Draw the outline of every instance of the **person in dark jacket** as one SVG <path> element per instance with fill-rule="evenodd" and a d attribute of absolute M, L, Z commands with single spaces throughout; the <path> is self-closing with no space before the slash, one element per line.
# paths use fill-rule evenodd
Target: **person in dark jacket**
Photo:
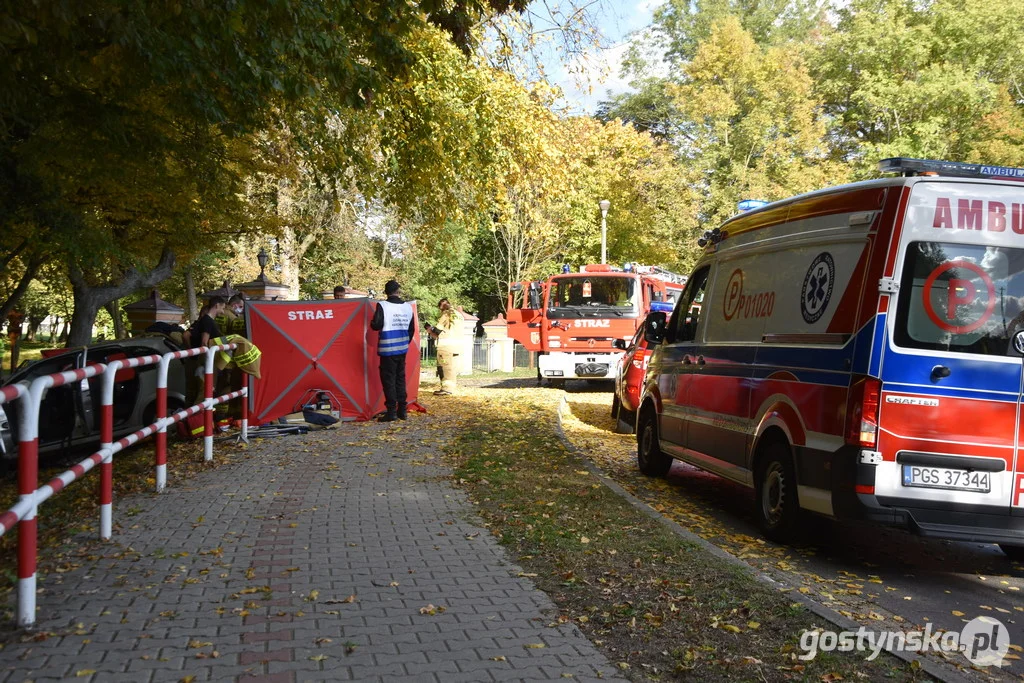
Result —
<path fill-rule="evenodd" d="M 378 303 L 370 324 L 371 328 L 379 332 L 378 349 L 380 378 L 384 393 L 386 413 L 379 419 L 383 422 L 389 422 L 398 419 L 405 420 L 407 416 L 407 396 L 405 372 L 406 355 L 415 331 L 416 322 L 412 306 L 399 296 L 401 288 L 397 281 L 391 280 L 385 284 L 384 290 L 387 300 Z"/>

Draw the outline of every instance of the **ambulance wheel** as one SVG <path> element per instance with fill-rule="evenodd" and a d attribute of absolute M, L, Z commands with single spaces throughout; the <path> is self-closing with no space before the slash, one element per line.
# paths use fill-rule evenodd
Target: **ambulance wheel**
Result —
<path fill-rule="evenodd" d="M 565 389 L 565 379 L 548 379 L 549 383 L 552 388 L 559 389 Z"/>
<path fill-rule="evenodd" d="M 657 416 L 654 410 L 648 406 L 642 410 L 637 428 L 637 458 L 639 470 L 645 475 L 655 477 L 665 476 L 671 467 L 672 458 L 660 449 L 657 421 Z"/>
<path fill-rule="evenodd" d="M 764 535 L 769 539 L 780 542 L 786 542 L 794 539 L 798 530 L 801 516 L 797 493 L 797 482 L 789 448 L 782 442 L 773 442 L 766 446 L 757 470 L 755 504 L 758 523 Z"/>
<path fill-rule="evenodd" d="M 999 544 L 1000 548 L 1011 561 L 1019 563 L 1024 563 L 1024 546 L 1004 544 Z"/>

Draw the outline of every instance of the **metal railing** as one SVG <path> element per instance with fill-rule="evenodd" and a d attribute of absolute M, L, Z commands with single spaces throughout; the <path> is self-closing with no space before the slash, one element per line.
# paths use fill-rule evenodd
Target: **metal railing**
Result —
<path fill-rule="evenodd" d="M 216 353 L 236 349 L 235 343 L 120 360 L 38 377 L 30 383 L 19 383 L 0 388 L 0 404 L 20 401 L 18 440 L 18 502 L 0 516 L 0 537 L 18 525 L 18 560 L 17 619 L 19 627 L 34 625 L 36 608 L 37 532 L 37 512 L 41 504 L 99 464 L 100 468 L 99 504 L 101 540 L 110 540 L 112 533 L 113 455 L 150 436 L 155 435 L 156 490 L 160 493 L 166 487 L 167 428 L 200 412 L 204 412 L 204 460 L 211 461 L 213 457 L 214 408 L 219 404 L 248 396 L 248 375 L 243 374 L 243 388 L 220 396 L 213 396 L 214 360 Z M 92 378 L 102 377 L 100 428 L 100 449 L 42 486 L 38 485 L 39 415 L 42 398 L 47 390 Z M 119 370 L 158 365 L 155 422 L 118 440 L 113 440 L 113 407 L 114 383 Z M 204 398 L 201 402 L 167 416 L 167 378 L 170 361 L 205 354 Z M 247 441 L 248 401 L 242 400 L 241 438 Z"/>

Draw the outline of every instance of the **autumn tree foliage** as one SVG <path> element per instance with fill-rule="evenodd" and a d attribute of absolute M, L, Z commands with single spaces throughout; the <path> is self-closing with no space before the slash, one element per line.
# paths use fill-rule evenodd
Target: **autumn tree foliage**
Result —
<path fill-rule="evenodd" d="M 332 143 L 336 111 L 362 107 L 393 78 L 401 78 L 414 59 L 405 41 L 410 32 L 433 23 L 442 27 L 459 47 L 471 49 L 469 27 L 490 13 L 522 9 L 522 0 L 463 0 L 455 3 L 362 1 L 335 3 L 289 0 L 273 3 L 211 3 L 187 0 L 117 3 L 85 0 L 73 3 L 5 2 L 0 17 L 0 206 L 4 250 L 10 267 L 27 273 L 49 258 L 65 261 L 75 290 L 75 317 L 69 343 L 86 343 L 96 310 L 107 301 L 165 278 L 180 252 L 185 253 L 249 222 L 249 208 L 244 200 L 246 176 L 254 169 L 253 137 L 277 124 L 283 112 L 304 112 L 303 143 L 309 150 Z M 335 155 L 313 155 L 320 161 L 334 161 Z"/>
<path fill-rule="evenodd" d="M 1021 53 L 1024 19 L 1011 0 L 929 0 L 852 0 L 848 2 L 747 2 L 743 0 L 668 1 L 656 11 L 654 23 L 638 40 L 627 65 L 634 78 L 635 92 L 611 99 L 598 112 L 603 121 L 620 118 L 672 145 L 702 191 L 698 218 L 712 228 L 735 211 L 738 198 L 774 200 L 845 180 L 877 177 L 877 160 L 895 155 L 1015 165 L 1024 162 L 1024 138 L 1020 135 L 1024 104 Z"/>

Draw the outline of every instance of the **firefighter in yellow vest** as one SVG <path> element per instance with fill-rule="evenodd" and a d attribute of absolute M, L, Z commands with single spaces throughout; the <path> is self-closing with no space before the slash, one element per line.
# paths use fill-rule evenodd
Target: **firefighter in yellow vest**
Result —
<path fill-rule="evenodd" d="M 223 313 L 215 319 L 222 334 L 245 338 L 247 333 L 244 315 L 244 297 L 240 292 L 230 298 Z M 217 393 L 222 394 L 239 390 L 242 385 L 242 371 L 236 366 L 218 374 L 217 383 Z M 216 409 L 221 420 L 226 416 L 235 417 L 240 417 L 240 407 L 235 401 L 230 404 L 219 404 Z"/>
<path fill-rule="evenodd" d="M 436 326 L 428 326 L 428 333 L 437 340 L 437 359 L 438 373 L 441 379 L 441 387 L 434 394 L 440 396 L 451 395 L 456 388 L 457 376 L 457 364 L 463 340 L 463 323 L 464 317 L 461 312 L 454 308 L 446 298 L 442 298 L 438 304 L 441 313 Z"/>
<path fill-rule="evenodd" d="M 242 294 L 235 294 L 229 300 L 227 306 L 223 312 L 214 319 L 217 324 L 220 331 L 225 334 L 233 334 L 241 336 L 246 336 L 246 330 L 244 314 L 244 298 Z"/>

